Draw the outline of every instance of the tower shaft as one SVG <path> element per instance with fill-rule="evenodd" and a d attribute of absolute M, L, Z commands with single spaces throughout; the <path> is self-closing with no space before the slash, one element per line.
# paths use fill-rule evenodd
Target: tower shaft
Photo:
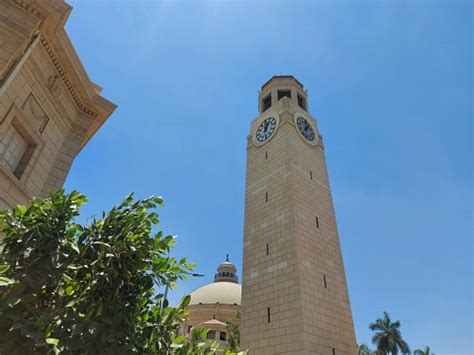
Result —
<path fill-rule="evenodd" d="M 276 77 L 263 86 L 261 96 L 261 114 L 253 121 L 247 147 L 247 165 L 245 205 L 243 275 L 241 332 L 243 349 L 251 349 L 251 354 L 354 354 L 356 350 L 355 337 L 347 287 L 322 141 L 318 135 L 316 122 L 306 111 L 306 94 L 301 84 L 292 77 Z M 256 139 L 258 130 L 265 131 L 265 119 L 276 117 L 277 127 L 263 143 Z M 314 131 L 316 137 L 311 141 L 311 130 L 298 120 L 301 115 Z M 264 111 L 263 101 L 269 94 L 272 99 L 272 106 Z M 285 91 L 290 91 L 289 98 L 280 94 Z"/>

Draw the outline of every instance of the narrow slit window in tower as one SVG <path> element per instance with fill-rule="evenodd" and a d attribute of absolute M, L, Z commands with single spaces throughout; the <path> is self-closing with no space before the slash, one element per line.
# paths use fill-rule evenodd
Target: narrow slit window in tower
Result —
<path fill-rule="evenodd" d="M 270 307 L 267 307 L 267 321 L 270 322 L 271 320 L 271 318 Z"/>
<path fill-rule="evenodd" d="M 268 159 L 268 153 L 269 152 L 265 151 L 265 159 Z"/>
<path fill-rule="evenodd" d="M 336 353 L 335 348 L 332 348 L 332 354 L 335 355 L 336 355 Z"/>
<path fill-rule="evenodd" d="M 271 98 L 271 94 L 270 94 L 262 100 L 262 112 L 263 112 L 267 110 L 271 107 L 272 102 Z"/>
<path fill-rule="evenodd" d="M 297 95 L 297 98 L 298 104 L 302 109 L 306 111 L 306 101 L 304 97 L 300 95 Z"/>
<path fill-rule="evenodd" d="M 269 245 L 267 242 L 266 247 L 266 255 L 269 255 Z"/>
<path fill-rule="evenodd" d="M 316 217 L 315 216 L 316 226 L 318 229 L 320 227 L 319 223 L 319 219 L 320 218 Z"/>
<path fill-rule="evenodd" d="M 266 202 L 268 202 L 268 193 L 267 191 L 265 196 Z"/>
<path fill-rule="evenodd" d="M 313 178 L 312 171 L 308 172 L 310 173 L 310 179 L 313 180 Z"/>
<path fill-rule="evenodd" d="M 323 275 L 324 287 L 327 288 L 327 282 L 326 275 Z"/>

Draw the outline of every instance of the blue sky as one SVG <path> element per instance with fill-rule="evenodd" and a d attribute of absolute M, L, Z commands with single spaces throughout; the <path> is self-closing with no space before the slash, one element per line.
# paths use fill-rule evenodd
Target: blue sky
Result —
<path fill-rule="evenodd" d="M 164 232 L 179 235 L 175 254 L 192 258 L 206 278 L 186 281 L 170 295 L 173 301 L 210 280 L 227 252 L 241 269 L 246 138 L 251 120 L 257 116 L 257 94 L 261 85 L 275 74 L 293 74 L 308 88 L 311 113 L 317 118 L 324 139 L 358 343 L 370 342 L 371 334 L 367 326 L 386 310 L 402 323 L 402 333 L 413 348 L 429 345 L 436 354 L 472 354 L 473 289 L 472 234 L 472 4 L 468 1 L 239 1 L 186 2 L 182 1 L 68 1 L 75 7 L 66 28 L 92 80 L 104 87 L 103 95 L 119 105 L 117 110 L 76 159 L 66 182 L 66 189 L 78 189 L 91 198 L 83 216 L 101 213 L 133 190 L 140 198 L 153 194 L 165 197 L 165 206 L 160 212 Z"/>

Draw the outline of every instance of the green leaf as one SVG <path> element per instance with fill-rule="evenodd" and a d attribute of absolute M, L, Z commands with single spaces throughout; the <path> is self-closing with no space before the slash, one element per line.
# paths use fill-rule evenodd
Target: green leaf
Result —
<path fill-rule="evenodd" d="M 108 244 L 104 242 L 99 241 L 96 241 L 92 243 L 96 245 L 101 245 L 105 246 L 109 248 L 110 248 L 112 247 Z"/>
<path fill-rule="evenodd" d="M 54 345 L 58 345 L 59 343 L 59 339 L 55 338 L 46 338 L 45 341 L 48 344 Z"/>
<path fill-rule="evenodd" d="M 72 285 L 68 286 L 65 290 L 65 292 L 67 296 L 71 296 L 74 292 L 74 289 Z"/>
<path fill-rule="evenodd" d="M 83 268 L 83 266 L 73 265 L 69 265 L 66 267 L 72 270 L 77 270 Z"/>
<path fill-rule="evenodd" d="M 0 267 L 0 274 L 2 274 L 6 272 L 10 267 L 10 265 L 6 264 L 1 264 Z"/>
<path fill-rule="evenodd" d="M 22 215 L 26 213 L 27 209 L 27 207 L 22 205 L 19 205 L 16 207 L 17 209 Z"/>
<path fill-rule="evenodd" d="M 183 299 L 180 306 L 183 307 L 183 308 L 188 306 L 191 300 L 191 296 L 190 295 L 186 295 Z"/>
<path fill-rule="evenodd" d="M 76 303 L 76 300 L 72 300 L 65 305 L 66 308 L 71 307 Z"/>
<path fill-rule="evenodd" d="M 9 298 L 6 303 L 7 303 L 9 307 L 12 307 L 16 305 L 21 302 L 21 298 L 14 296 L 13 296 Z"/>
<path fill-rule="evenodd" d="M 79 254 L 80 254 L 80 252 L 79 248 L 75 242 L 70 242 L 69 244 L 71 248 Z"/>
<path fill-rule="evenodd" d="M 15 283 L 16 282 L 12 279 L 4 277 L 0 277 L 0 286 L 7 286 Z"/>

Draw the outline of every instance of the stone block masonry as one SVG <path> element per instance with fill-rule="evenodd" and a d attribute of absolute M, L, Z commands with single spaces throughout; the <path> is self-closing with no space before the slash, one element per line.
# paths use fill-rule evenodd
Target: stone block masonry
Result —
<path fill-rule="evenodd" d="M 0 209 L 17 204 L 26 204 L 35 196 L 47 196 L 48 192 L 61 188 L 75 157 L 115 109 L 115 105 L 100 95 L 101 88 L 90 80 L 64 28 L 72 9 L 68 4 L 60 0 L 2 0 L 0 4 Z"/>
<path fill-rule="evenodd" d="M 347 287 L 322 141 L 317 128 L 317 122 L 307 111 L 307 94 L 302 85 L 291 76 L 279 76 L 273 78 L 264 85 L 259 96 L 260 115 L 252 122 L 247 148 L 247 167 L 245 200 L 241 336 L 243 349 L 250 349 L 252 354 L 318 354 L 327 355 L 356 353 L 356 343 Z M 273 117 L 278 123 L 273 131 L 267 129 L 265 122 Z M 257 137 L 259 127 L 267 136 Z"/>

